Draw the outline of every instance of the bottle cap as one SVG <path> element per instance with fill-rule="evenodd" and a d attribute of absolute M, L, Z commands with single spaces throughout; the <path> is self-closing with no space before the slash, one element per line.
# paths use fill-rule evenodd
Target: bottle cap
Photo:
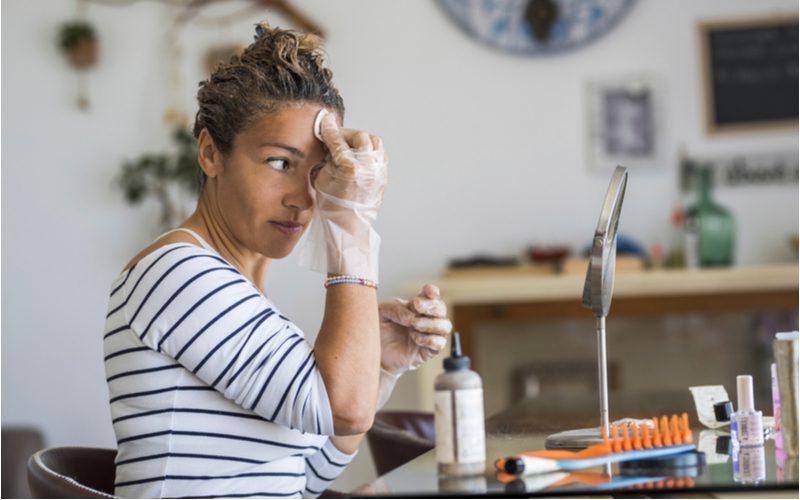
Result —
<path fill-rule="evenodd" d="M 753 379 L 751 375 L 739 375 L 737 378 L 738 411 L 750 411 L 754 410 L 753 383 Z"/>
<path fill-rule="evenodd" d="M 723 401 L 713 404 L 714 411 L 716 422 L 729 422 L 731 415 L 733 412 L 733 405 L 731 401 Z"/>
<path fill-rule="evenodd" d="M 451 356 L 444 360 L 443 365 L 446 371 L 466 370 L 470 368 L 470 361 L 469 357 L 463 355 L 461 349 L 460 336 L 458 332 L 455 332 L 452 337 L 451 344 Z"/>
<path fill-rule="evenodd" d="M 524 471 L 524 461 L 520 458 L 510 458 L 506 460 L 504 467 L 504 471 L 509 474 L 522 474 Z"/>

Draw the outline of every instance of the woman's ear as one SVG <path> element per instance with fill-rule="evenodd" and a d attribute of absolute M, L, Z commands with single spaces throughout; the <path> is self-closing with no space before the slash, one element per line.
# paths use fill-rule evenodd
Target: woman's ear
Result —
<path fill-rule="evenodd" d="M 198 138 L 198 155 L 197 160 L 200 167 L 208 178 L 215 178 L 220 172 L 223 165 L 221 152 L 217 147 L 207 129 L 203 128 Z"/>

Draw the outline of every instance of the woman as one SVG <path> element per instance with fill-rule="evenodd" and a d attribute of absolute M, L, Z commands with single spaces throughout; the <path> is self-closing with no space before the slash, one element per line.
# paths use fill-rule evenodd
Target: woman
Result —
<path fill-rule="evenodd" d="M 112 284 L 104 346 L 112 419 L 118 445 L 115 494 L 133 497 L 317 497 L 351 460 L 377 410 L 388 398 L 398 376 L 431 358 L 444 347 L 451 328 L 436 287 L 429 285 L 410 303 L 398 300 L 378 305 L 376 295 L 377 235 L 371 227 L 385 187 L 385 156 L 380 138 L 339 126 L 345 111 L 315 37 L 259 25 L 255 42 L 201 83 L 194 132 L 198 140 L 198 160 L 205 183 L 195 213 L 178 229 L 165 234 L 138 254 Z M 314 214 L 323 231 L 328 268 L 325 314 L 315 344 L 310 346 L 297 326 L 279 312 L 262 287 L 270 262 L 290 254 Z M 322 121 L 319 140 L 312 129 L 321 108 L 329 112 Z"/>

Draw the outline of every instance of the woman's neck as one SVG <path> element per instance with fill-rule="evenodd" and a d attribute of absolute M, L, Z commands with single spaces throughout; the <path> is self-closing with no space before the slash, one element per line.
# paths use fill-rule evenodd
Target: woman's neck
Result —
<path fill-rule="evenodd" d="M 183 226 L 196 232 L 202 237 L 225 259 L 235 267 L 264 293 L 263 285 L 270 262 L 269 258 L 243 247 L 237 240 L 214 208 L 206 189 L 200 196 L 196 211 L 184 222 Z"/>

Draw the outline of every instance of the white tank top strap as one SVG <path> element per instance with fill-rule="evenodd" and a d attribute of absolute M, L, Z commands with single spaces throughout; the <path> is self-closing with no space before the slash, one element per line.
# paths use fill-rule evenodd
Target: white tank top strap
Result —
<path fill-rule="evenodd" d="M 175 232 L 184 232 L 195 238 L 202 247 L 214 253 L 218 253 L 207 242 L 194 231 L 187 228 L 180 227 L 168 231 L 162 234 L 156 239 L 160 239 L 162 237 Z"/>

